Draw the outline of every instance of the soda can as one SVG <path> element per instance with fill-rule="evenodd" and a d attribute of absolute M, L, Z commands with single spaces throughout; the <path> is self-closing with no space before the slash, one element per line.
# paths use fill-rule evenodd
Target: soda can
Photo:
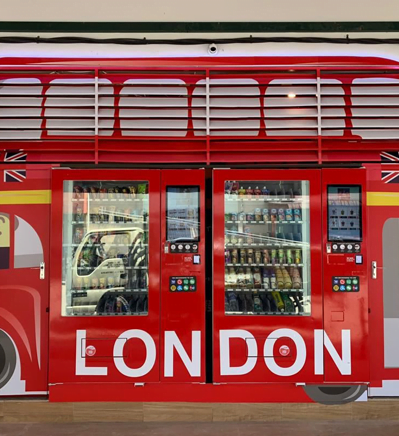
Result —
<path fill-rule="evenodd" d="M 262 211 L 263 219 L 265 221 L 270 221 L 270 213 L 268 208 L 264 208 Z"/>
<path fill-rule="evenodd" d="M 237 220 L 237 213 L 231 213 L 230 215 L 230 219 L 231 221 L 236 222 Z"/>
<path fill-rule="evenodd" d="M 301 213 L 301 209 L 297 208 L 295 209 L 294 210 L 294 220 L 296 221 L 300 221 L 302 217 Z"/>
<path fill-rule="evenodd" d="M 302 262 L 302 254 L 300 249 L 296 249 L 298 250 L 295 250 L 295 263 L 297 264 L 301 264 Z"/>
<path fill-rule="evenodd" d="M 271 263 L 273 264 L 277 263 L 277 251 L 276 249 L 272 249 L 271 252 Z"/>
<path fill-rule="evenodd" d="M 261 221 L 262 219 L 262 213 L 260 208 L 256 208 L 255 211 L 255 221 Z"/>
<path fill-rule="evenodd" d="M 240 236 L 237 238 L 237 241 L 238 245 L 242 245 L 244 242 L 244 237 Z"/>
<path fill-rule="evenodd" d="M 229 264 L 232 263 L 231 257 L 231 253 L 229 249 L 225 249 L 225 264 Z"/>
<path fill-rule="evenodd" d="M 293 213 L 292 209 L 286 209 L 285 212 L 285 220 L 288 221 L 292 221 L 293 219 Z"/>
<path fill-rule="evenodd" d="M 229 244 L 230 242 L 230 236 L 226 234 L 225 235 L 225 244 Z"/>
<path fill-rule="evenodd" d="M 244 221 L 246 220 L 246 216 L 245 212 L 240 212 L 238 215 L 238 220 L 240 221 Z"/>
<path fill-rule="evenodd" d="M 285 213 L 284 209 L 280 208 L 279 210 L 278 208 L 278 220 L 280 221 L 284 221 L 285 219 Z"/>
<path fill-rule="evenodd" d="M 292 264 L 294 263 L 293 260 L 292 251 L 291 249 L 287 249 L 286 256 L 287 260 L 286 258 L 288 264 Z"/>
<path fill-rule="evenodd" d="M 260 250 L 256 250 L 255 253 L 255 263 L 257 264 L 261 264 L 262 262 L 262 254 Z"/>
<path fill-rule="evenodd" d="M 285 260 L 285 254 L 283 249 L 279 249 L 278 251 L 278 255 L 279 263 L 282 264 L 286 262 L 284 262 Z"/>
<path fill-rule="evenodd" d="M 273 208 L 272 210 L 271 208 L 270 217 L 272 222 L 276 222 L 278 218 L 277 209 Z"/>

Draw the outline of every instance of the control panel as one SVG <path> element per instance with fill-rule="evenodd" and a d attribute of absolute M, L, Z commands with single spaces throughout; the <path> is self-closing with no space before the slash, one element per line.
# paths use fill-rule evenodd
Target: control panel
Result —
<path fill-rule="evenodd" d="M 195 276 L 173 276 L 169 278 L 169 288 L 170 292 L 196 292 L 197 288 L 197 281 Z"/>
<path fill-rule="evenodd" d="M 327 253 L 360 253 L 361 251 L 361 243 L 359 242 L 352 243 L 337 242 L 333 242 L 335 243 L 331 243 L 327 244 Z"/>
<path fill-rule="evenodd" d="M 360 288 L 359 276 L 333 276 L 332 279 L 332 290 L 335 292 L 359 292 Z"/>
<path fill-rule="evenodd" d="M 170 253 L 198 253 L 198 243 L 184 242 L 174 242 L 170 243 Z"/>

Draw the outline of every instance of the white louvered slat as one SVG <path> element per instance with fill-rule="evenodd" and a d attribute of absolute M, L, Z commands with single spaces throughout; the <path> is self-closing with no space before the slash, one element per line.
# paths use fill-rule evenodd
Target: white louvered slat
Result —
<path fill-rule="evenodd" d="M 247 78 L 223 79 L 219 79 L 209 78 L 209 124 L 210 136 L 256 136 L 259 134 L 261 113 L 260 106 L 260 91 L 259 84 L 256 80 Z M 197 136 L 206 136 L 206 120 L 207 114 L 205 109 L 206 105 L 205 89 L 206 79 L 201 79 L 196 85 L 193 94 L 192 107 L 194 133 Z"/>
<path fill-rule="evenodd" d="M 353 80 L 351 91 L 353 97 L 351 98 L 352 106 L 352 133 L 364 139 L 392 139 L 399 138 L 399 79 L 375 77 L 357 78 Z M 358 106 L 368 106 L 362 108 Z M 388 119 L 386 117 L 395 117 Z"/>

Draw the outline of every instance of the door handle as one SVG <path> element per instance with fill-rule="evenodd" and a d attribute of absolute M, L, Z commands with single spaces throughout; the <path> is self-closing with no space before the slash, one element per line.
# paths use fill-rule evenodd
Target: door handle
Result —
<path fill-rule="evenodd" d="M 372 271 L 372 277 L 373 279 L 377 279 L 377 263 L 376 261 L 372 261 L 371 263 Z"/>
<path fill-rule="evenodd" d="M 45 264 L 46 263 L 42 262 L 40 264 L 40 279 L 43 280 L 45 279 Z"/>

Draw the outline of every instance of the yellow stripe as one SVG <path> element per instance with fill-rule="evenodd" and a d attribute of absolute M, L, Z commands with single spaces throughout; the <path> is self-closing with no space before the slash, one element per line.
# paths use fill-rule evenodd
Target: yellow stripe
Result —
<path fill-rule="evenodd" d="M 0 191 L 0 205 L 21 204 L 51 204 L 51 190 L 22 190 L 20 191 Z"/>
<path fill-rule="evenodd" d="M 367 195 L 367 205 L 370 206 L 399 206 L 399 191 L 398 193 L 394 192 L 368 192 Z"/>

